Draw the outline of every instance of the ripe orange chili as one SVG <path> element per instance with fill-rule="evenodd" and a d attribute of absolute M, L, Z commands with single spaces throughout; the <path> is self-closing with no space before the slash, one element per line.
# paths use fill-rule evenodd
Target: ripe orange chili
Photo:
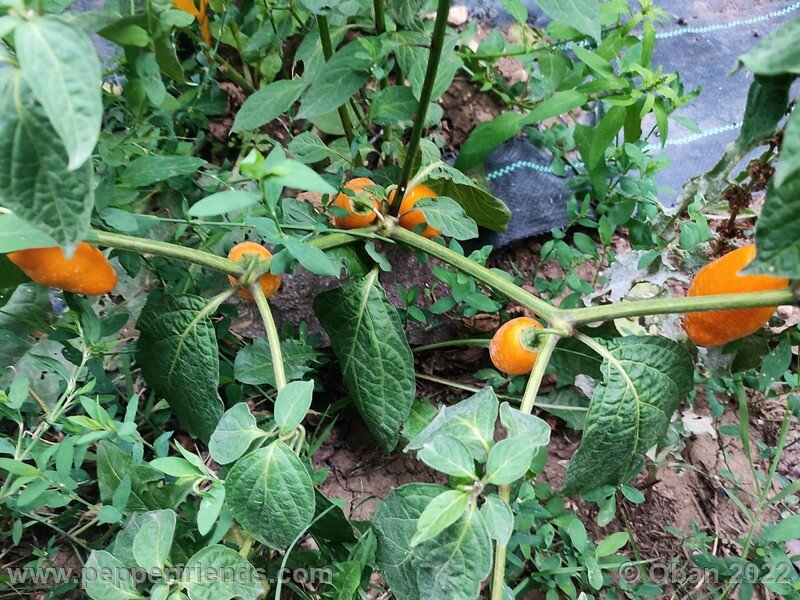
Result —
<path fill-rule="evenodd" d="M 370 178 L 360 177 L 348 182 L 344 187 L 355 192 L 355 198 L 341 192 L 332 203 L 335 206 L 343 209 L 349 213 L 344 217 L 334 216 L 332 220 L 335 226 L 342 229 L 352 229 L 369 226 L 377 217 L 375 210 L 380 210 L 381 204 L 371 191 L 364 189 L 375 184 Z"/>
<path fill-rule="evenodd" d="M 427 238 L 432 238 L 441 235 L 441 231 L 431 226 L 426 223 L 424 213 L 418 209 L 413 209 L 413 207 L 418 201 L 428 198 L 437 198 L 438 194 L 428 186 L 420 184 L 408 190 L 403 198 L 399 211 L 399 223 L 401 227 L 413 231 L 418 226 L 422 224 L 426 224 L 426 226 L 421 235 Z M 389 202 L 391 205 L 396 191 L 392 190 L 389 195 Z"/>
<path fill-rule="evenodd" d="M 491 360 L 497 369 L 510 375 L 521 375 L 531 371 L 539 355 L 539 351 L 531 348 L 526 343 L 526 337 L 531 333 L 530 328 L 534 327 L 542 328 L 541 324 L 533 318 L 527 317 L 518 317 L 507 322 L 498 329 L 490 341 L 489 349 Z"/>
<path fill-rule="evenodd" d="M 82 241 L 77 247 L 72 257 L 67 259 L 60 247 L 34 248 L 12 252 L 7 255 L 10 260 L 35 282 L 66 291 L 87 295 L 102 295 L 111 291 L 117 283 L 117 274 L 100 250 Z"/>
<path fill-rule="evenodd" d="M 789 283 L 788 279 L 769 275 L 739 275 L 738 273 L 753 261 L 756 255 L 756 246 L 751 244 L 730 252 L 704 266 L 694 277 L 687 296 L 695 296 L 777 290 L 787 287 Z M 761 328 L 769 319 L 778 307 L 760 307 L 753 308 L 687 313 L 684 319 L 684 328 L 689 338 L 696 344 L 702 346 L 718 346 L 749 335 Z"/>
<path fill-rule="evenodd" d="M 272 256 L 271 252 L 259 244 L 250 241 L 246 241 L 235 245 L 230 251 L 228 255 L 228 259 L 238 262 L 244 261 L 244 256 L 255 256 L 261 259 L 268 259 Z M 281 282 L 281 277 L 277 275 L 266 273 L 259 278 L 259 283 L 267 299 L 276 292 L 280 286 Z M 238 294 L 242 297 L 248 299 L 253 299 L 251 292 L 244 288 L 239 290 Z M 238 280 L 229 274 L 229 280 L 233 286 L 239 286 Z"/>

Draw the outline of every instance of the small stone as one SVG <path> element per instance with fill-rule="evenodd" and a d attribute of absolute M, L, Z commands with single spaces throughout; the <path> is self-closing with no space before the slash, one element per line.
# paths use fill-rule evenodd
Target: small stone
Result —
<path fill-rule="evenodd" d="M 468 10 L 466 6 L 459 5 L 451 7 L 448 16 L 448 23 L 453 26 L 460 26 L 466 24 L 468 20 L 469 16 Z"/>

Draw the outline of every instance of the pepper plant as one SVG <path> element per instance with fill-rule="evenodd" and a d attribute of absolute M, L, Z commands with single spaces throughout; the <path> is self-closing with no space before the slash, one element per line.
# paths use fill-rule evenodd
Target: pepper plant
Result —
<path fill-rule="evenodd" d="M 659 11 L 646 1 L 634 12 L 625 2 L 584 0 L 567 5 L 540 0 L 553 21 L 544 34 L 528 28 L 521 2 L 506 2 L 526 37 L 518 48 L 494 38 L 472 53 L 464 47 L 472 32 L 447 27 L 450 2 L 272 2 L 238 5 L 219 0 L 118 6 L 77 18 L 60 5 L 4 2 L 0 25 L 0 341 L 5 368 L 0 375 L 0 503 L 4 545 L 11 549 L 44 531 L 71 548 L 83 564 L 83 592 L 91 598 L 255 598 L 262 597 L 354 598 L 377 586 L 399 598 L 478 598 L 484 588 L 497 600 L 535 589 L 577 597 L 613 587 L 628 535 L 612 534 L 595 545 L 562 499 L 583 494 L 613 512 L 618 493 L 642 502 L 631 482 L 667 440 L 672 416 L 694 388 L 695 354 L 689 341 L 658 335 L 627 335 L 608 325 L 626 318 L 693 313 L 715 326 L 722 311 L 797 304 L 797 291 L 788 284 L 735 293 L 710 292 L 604 304 L 554 303 L 553 294 L 534 294 L 520 276 L 487 266 L 491 248 L 464 251 L 482 228 L 502 231 L 511 215 L 472 169 L 500 142 L 551 117 L 604 109 L 597 123 L 527 130 L 560 150 L 553 167 L 573 170 L 573 213 L 592 225 L 604 245 L 621 225 L 654 256 L 675 248 L 672 219 L 657 206 L 647 178 L 634 190 L 632 171 L 650 176 L 656 167 L 641 123 L 652 113 L 663 144 L 671 111 L 689 99 L 675 74 L 664 74 L 650 61 Z M 683 190 L 696 210 L 713 201 L 744 152 L 767 139 L 773 142 L 762 163 L 779 162 L 756 233 L 757 254 L 746 273 L 798 279 L 796 160 L 797 114 L 782 125 L 799 60 L 792 46 L 796 20 L 743 55 L 742 64 L 756 75 L 741 135 L 714 171 Z M 417 398 L 413 349 L 404 322 L 497 312 L 509 305 L 535 315 L 542 327 L 527 328 L 519 342 L 533 357 L 529 373 L 509 384 L 513 406 L 491 384 L 439 411 Z M 328 473 L 313 462 L 330 418 L 352 405 L 384 452 L 407 451 L 441 474 L 440 484 L 410 483 L 390 491 L 369 521 L 356 520 L 319 490 Z M 492 56 L 517 55 L 539 68 L 525 90 L 488 85 L 515 109 L 475 128 L 451 167 L 437 144 L 438 100 L 461 70 L 475 80 L 493 77 Z M 405 321 L 382 285 L 389 247 L 409 251 L 431 267 L 448 292 L 424 310 L 416 306 L 417 291 L 402 290 Z M 536 408 L 582 415 L 583 438 L 554 497 L 537 485 L 550 437 L 550 424 L 532 413 Z M 331 344 L 328 352 L 305 327 L 279 329 L 268 296 L 306 271 L 331 283 L 308 301 Z M 777 542 L 786 532 L 756 535 L 767 509 L 797 495 L 800 485 L 778 478 L 772 465 L 738 557 L 739 561 L 789 561 Z M 543 401 L 539 390 L 548 371 L 566 394 L 579 375 L 595 382 L 587 407 Z M 242 336 L 234 327 L 237 290 L 259 315 L 264 335 Z M 90 37 L 93 32 L 121 46 L 117 71 L 106 79 Z M 330 579 L 313 583 L 284 578 L 285 569 L 326 568 Z M 318 374 L 322 366 L 336 369 L 347 397 L 325 404 L 339 389 Z M 571 570 L 563 571 L 553 543 L 557 525 L 571 541 L 561 549 Z M 776 453 L 784 449 L 794 407 L 788 402 Z M 77 261 L 83 244 L 108 249 L 107 256 Z M 87 289 L 111 263 L 120 280 Z M 725 595 L 739 585 L 731 562 L 725 564 Z M 225 251 L 246 239 L 262 247 L 256 253 Z M 57 597 L 78 585 L 70 579 L 49 591 Z M 429 350 L 489 339 L 440 341 Z M 547 251 L 572 255 L 560 238 Z M 356 212 L 370 224 L 345 228 Z M 236 577 L 207 576 L 228 568 Z M 345 188 L 349 176 L 369 179 Z M 532 542 L 533 527 L 548 535 Z"/>

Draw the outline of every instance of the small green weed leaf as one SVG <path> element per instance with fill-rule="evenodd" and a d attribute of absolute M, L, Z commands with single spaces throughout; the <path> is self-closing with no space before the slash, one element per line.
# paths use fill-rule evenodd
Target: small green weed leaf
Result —
<path fill-rule="evenodd" d="M 616 532 L 605 538 L 599 543 L 594 554 L 597 558 L 601 558 L 612 555 L 624 547 L 629 542 L 629 534 L 626 532 Z"/>
<path fill-rule="evenodd" d="M 417 108 L 418 102 L 410 88 L 406 86 L 393 86 L 374 93 L 370 109 L 370 116 L 373 121 L 381 125 L 395 125 L 402 122 L 411 120 Z"/>
<path fill-rule="evenodd" d="M 775 75 L 789 73 L 800 74 L 800 46 L 796 43 L 800 35 L 800 18 L 790 22 L 768 36 L 739 58 L 739 63 L 757 75 Z"/>
<path fill-rule="evenodd" d="M 161 472 L 174 477 L 186 477 L 199 478 L 205 476 L 205 473 L 185 459 L 178 457 L 173 456 L 169 457 L 156 458 L 150 461 L 150 466 Z"/>
<path fill-rule="evenodd" d="M 84 165 L 91 156 L 99 135 L 103 110 L 100 89 L 101 76 L 100 63 L 90 38 L 81 30 L 55 17 L 46 16 L 24 21 L 15 28 L 14 41 L 16 52 L 25 80 L 45 112 L 69 156 L 68 169 L 73 171 Z M 51 141 L 47 138 L 40 143 Z"/>
<path fill-rule="evenodd" d="M 594 0 L 536 0 L 536 2 L 545 13 L 554 20 L 572 27 L 589 36 L 599 43 L 601 38 L 601 23 L 599 9 L 599 3 Z"/>
<path fill-rule="evenodd" d="M 133 537 L 132 552 L 138 566 L 148 570 L 160 569 L 167 563 L 173 540 L 176 522 L 176 513 L 170 509 L 145 513 L 148 517 L 139 519 L 139 528 Z"/>
<path fill-rule="evenodd" d="M 224 485 L 218 482 L 214 482 L 210 488 L 202 496 L 199 509 L 197 513 L 197 525 L 199 534 L 204 536 L 211 530 L 217 521 L 224 504 L 225 496 L 225 489 Z"/>
<path fill-rule="evenodd" d="M 456 490 L 448 490 L 435 497 L 425 508 L 417 520 L 417 529 L 409 544 L 412 548 L 423 542 L 434 538 L 445 529 L 464 515 L 470 503 L 471 498 L 469 494 Z"/>
<path fill-rule="evenodd" d="M 358 41 L 354 41 L 339 49 L 324 66 L 303 98 L 296 118 L 303 119 L 309 119 L 323 115 L 332 111 L 346 103 L 352 95 L 362 88 L 369 76 L 371 61 Z"/>
<path fill-rule="evenodd" d="M 5 68 L 0 70 L 0 152 L 6 167 L 0 170 L 0 203 L 15 213 L 16 217 L 28 223 L 19 232 L 26 235 L 15 242 L 20 245 L 26 237 L 29 241 L 52 239 L 70 254 L 89 229 L 89 220 L 94 203 L 93 164 L 88 160 L 69 171 L 66 152 L 41 106 L 36 101 L 19 69 Z M 6 227 L 13 225 L 13 218 L 8 220 L 9 215 L 3 215 Z M 99 81 L 93 81 L 91 85 L 97 89 Z M 54 95 L 60 105 L 64 101 Z M 41 233 L 30 232 L 31 227 Z"/>
<path fill-rule="evenodd" d="M 489 536 L 503 546 L 507 545 L 513 531 L 514 521 L 514 515 L 508 503 L 495 493 L 487 496 L 483 505 L 481 506 L 480 511 Z"/>
<path fill-rule="evenodd" d="M 304 132 L 295 137 L 288 143 L 287 148 L 292 155 L 302 162 L 308 164 L 316 163 L 326 159 L 349 158 L 340 155 L 334 150 L 327 146 L 317 134 L 309 131 L 310 132 Z"/>
<path fill-rule="evenodd" d="M 234 362 L 234 377 L 240 382 L 253 385 L 267 384 L 275 388 L 274 370 L 269 346 L 265 338 L 255 339 L 252 345 L 246 346 L 239 351 Z M 281 348 L 286 375 L 289 380 L 300 379 L 313 370 L 313 365 L 319 361 L 319 353 L 310 345 L 302 340 L 294 339 L 286 339 L 281 341 Z"/>
<path fill-rule="evenodd" d="M 420 450 L 429 442 L 441 436 L 450 436 L 460 441 L 467 446 L 473 458 L 481 462 L 485 461 L 493 441 L 494 427 L 498 412 L 498 401 L 492 388 L 486 387 L 479 392 L 455 405 L 442 408 L 432 422 L 407 445 L 407 450 Z"/>
<path fill-rule="evenodd" d="M 276 441 L 265 447 L 250 453 L 238 460 L 228 474 L 225 483 L 228 503 L 233 516 L 248 533 L 264 544 L 277 549 L 286 549 L 297 536 L 309 526 L 313 517 L 315 505 L 314 487 L 308 472 L 298 457 L 284 442 Z"/>
<path fill-rule="evenodd" d="M 261 596 L 263 589 L 256 570 L 248 561 L 234 550 L 222 545 L 213 545 L 202 549 L 186 561 L 181 580 L 190 600 L 229 600 L 236 598 L 243 600 L 255 600 Z M 221 576 L 227 572 L 229 576 Z"/>
<path fill-rule="evenodd" d="M 463 512 L 460 518 L 433 539 L 411 547 L 410 541 L 416 532 L 418 518 L 434 498 L 446 490 L 439 485 L 416 483 L 402 486 L 392 491 L 376 510 L 373 525 L 378 541 L 376 559 L 379 568 L 398 598 L 406 600 L 451 600 L 455 598 L 469 600 L 478 599 L 481 584 L 489 574 L 492 562 L 492 550 L 490 540 L 479 511 Z"/>
<path fill-rule="evenodd" d="M 149 386 L 160 396 L 167 400 L 181 423 L 193 435 L 208 441 L 223 413 L 223 406 L 217 391 L 219 376 L 219 362 L 217 342 L 214 328 L 209 318 L 200 314 L 207 304 L 203 298 L 187 295 L 151 294 L 136 324 L 140 334 L 137 344 L 136 359 Z"/>
<path fill-rule="evenodd" d="M 17 460 L 6 458 L 0 458 L 0 471 L 5 471 L 11 474 L 19 476 L 36 476 L 39 474 L 39 470 L 34 466 Z"/>
<path fill-rule="evenodd" d="M 290 235 L 284 235 L 282 238 L 282 244 L 286 249 L 304 268 L 313 273 L 319 275 L 333 277 L 338 277 L 340 272 L 340 267 L 334 264 L 323 251 L 316 247 L 304 242 L 297 238 Z"/>
<path fill-rule="evenodd" d="M 331 339 L 331 344 L 341 366 L 345 383 L 354 403 L 372 433 L 386 450 L 391 450 L 397 445 L 401 425 L 408 417 L 416 389 L 412 353 L 397 310 L 387 299 L 375 270 L 366 277 L 345 286 L 319 294 L 314 301 L 314 311 Z"/>
<path fill-rule="evenodd" d="M 524 476 L 531 464 L 534 454 L 541 446 L 536 444 L 536 440 L 530 440 L 525 435 L 506 438 L 496 442 L 489 453 L 486 465 L 485 481 L 497 485 L 507 485 Z"/>
<path fill-rule="evenodd" d="M 415 204 L 415 208 L 419 208 L 423 213 L 428 224 L 441 231 L 444 236 L 452 237 L 458 240 L 465 240 L 472 239 L 478 236 L 478 230 L 476 222 L 468 217 L 462 207 L 452 199 L 447 197 L 439 197 L 435 199 L 424 199 Z"/>
<path fill-rule="evenodd" d="M 240 402 L 229 409 L 223 414 L 212 435 L 209 442 L 209 448 L 212 458 L 219 464 L 228 464 L 240 458 L 249 448 L 254 441 L 265 436 L 265 432 L 258 428 L 256 420 L 246 403 Z"/>
<path fill-rule="evenodd" d="M 124 572 L 125 566 L 111 554 L 103 550 L 93 550 L 83 568 L 82 586 L 87 595 L 94 600 L 122 600 L 143 599 L 136 589 L 132 578 L 121 576 Z"/>
<path fill-rule="evenodd" d="M 274 407 L 274 418 L 282 433 L 287 433 L 293 430 L 302 423 L 311 405 L 314 388 L 314 381 L 291 381 L 277 395 Z"/>
<path fill-rule="evenodd" d="M 503 402 L 500 406 L 500 420 L 502 425 L 506 428 L 509 437 L 519 436 L 524 437 L 528 440 L 531 447 L 539 447 L 546 446 L 549 442 L 551 429 L 547 422 L 540 418 L 511 407 L 508 402 Z"/>
<path fill-rule="evenodd" d="M 510 219 L 510 211 L 504 203 L 474 183 L 471 179 L 452 167 L 441 165 L 440 167 L 431 171 L 426 185 L 430 186 L 438 195 L 454 199 L 463 209 L 467 216 L 474 220 L 477 224 L 493 231 L 504 231 Z"/>
<path fill-rule="evenodd" d="M 243 190 L 231 190 L 216 193 L 206 197 L 191 206 L 188 211 L 189 216 L 201 218 L 225 214 L 241 210 L 257 203 L 262 199 L 260 193 Z"/>
<path fill-rule="evenodd" d="M 784 518 L 778 523 L 769 525 L 764 527 L 759 538 L 762 542 L 785 542 L 800 539 L 800 515 L 796 514 L 792 514 Z"/>
<path fill-rule="evenodd" d="M 139 157 L 133 160 L 120 176 L 121 182 L 130 187 L 143 187 L 175 177 L 194 175 L 199 168 L 207 164 L 205 160 L 190 156 L 173 156 L 149 155 Z"/>
<path fill-rule="evenodd" d="M 256 129 L 268 123 L 287 111 L 297 100 L 308 84 L 300 78 L 288 80 L 279 80 L 261 88 L 247 98 L 236 115 L 231 131 L 238 132 Z"/>
<path fill-rule="evenodd" d="M 625 482 L 641 465 L 648 449 L 660 441 L 667 429 L 670 419 L 683 397 L 691 391 L 693 367 L 691 357 L 683 347 L 668 338 L 650 336 L 631 336 L 605 342 L 611 356 L 604 359 L 601 368 L 603 382 L 595 389 L 589 409 L 581 445 L 570 463 L 565 478 L 564 489 L 567 494 L 582 493 L 604 485 L 617 485 Z"/>
<path fill-rule="evenodd" d="M 434 437 L 431 441 L 424 444 L 418 453 L 418 458 L 434 469 L 446 474 L 458 477 L 476 479 L 474 460 L 469 450 L 465 444 L 457 439 L 446 435 Z"/>

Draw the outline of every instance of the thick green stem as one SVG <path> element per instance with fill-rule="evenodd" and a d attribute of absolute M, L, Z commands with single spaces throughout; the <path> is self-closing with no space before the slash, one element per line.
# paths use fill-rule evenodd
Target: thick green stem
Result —
<path fill-rule="evenodd" d="M 90 230 L 85 237 L 85 241 L 123 250 L 131 251 L 141 254 L 154 254 L 170 258 L 188 261 L 199 265 L 215 269 L 231 275 L 240 275 L 242 271 L 242 266 L 226 258 L 203 251 L 175 244 L 144 238 L 95 230 Z"/>
<path fill-rule="evenodd" d="M 271 355 L 276 383 L 276 389 L 279 393 L 286 386 L 286 378 L 280 343 L 280 339 L 274 319 L 266 297 L 258 281 L 256 281 L 248 287 L 253 296 L 258 308 L 264 324 Z"/>
<path fill-rule="evenodd" d="M 796 293 L 788 288 L 784 290 L 701 296 L 683 297 L 633 301 L 583 308 L 563 310 L 559 312 L 560 316 L 573 325 L 612 320 L 617 318 L 661 314 L 668 314 L 704 311 L 762 307 L 796 303 L 798 298 Z"/>
<path fill-rule="evenodd" d="M 550 320 L 559 313 L 558 309 L 483 266 L 433 241 L 397 226 L 394 226 L 389 233 L 389 237 L 393 238 L 404 244 L 422 251 L 446 262 L 463 272 L 473 277 L 493 289 L 503 294 L 520 305 L 530 310 L 545 319 Z"/>
<path fill-rule="evenodd" d="M 437 72 L 443 47 L 450 5 L 450 0 L 438 0 L 437 9 L 426 72 L 415 117 L 414 124 L 406 150 L 406 154 L 397 193 L 392 208 L 398 209 L 406 190 L 419 146 Z"/>
<path fill-rule="evenodd" d="M 327 17 L 323 15 L 317 15 L 317 21 L 320 39 L 324 58 L 327 63 L 333 55 L 333 49 Z M 340 118 L 344 133 L 350 147 L 352 147 L 354 139 L 353 132 L 353 126 L 345 103 L 337 109 Z M 357 150 L 356 155 L 356 161 L 358 165 L 360 156 Z"/>
<path fill-rule="evenodd" d="M 540 353 L 529 376 L 525 391 L 521 402 L 520 411 L 527 414 L 531 413 L 533 408 L 536 404 L 536 399 L 548 364 L 559 339 L 558 335 L 547 335 L 540 348 Z M 506 546 L 496 543 L 495 559 L 492 582 L 492 600 L 502 600 L 505 580 Z M 509 486 L 501 486 L 499 490 L 500 495 L 507 503 L 509 499 Z"/>
<path fill-rule="evenodd" d="M 244 268 L 242 264 L 230 260 L 204 251 L 166 242 L 96 230 L 90 230 L 84 239 L 88 242 L 143 254 L 151 254 L 183 260 L 214 269 L 238 277 L 244 273 Z M 331 233 L 309 240 L 308 244 L 320 249 L 325 250 L 355 242 L 362 237 L 375 234 L 377 227 L 370 227 L 344 232 Z M 253 270 L 253 277 L 258 277 L 269 271 L 270 260 L 266 259 L 260 262 L 259 266 Z"/>

